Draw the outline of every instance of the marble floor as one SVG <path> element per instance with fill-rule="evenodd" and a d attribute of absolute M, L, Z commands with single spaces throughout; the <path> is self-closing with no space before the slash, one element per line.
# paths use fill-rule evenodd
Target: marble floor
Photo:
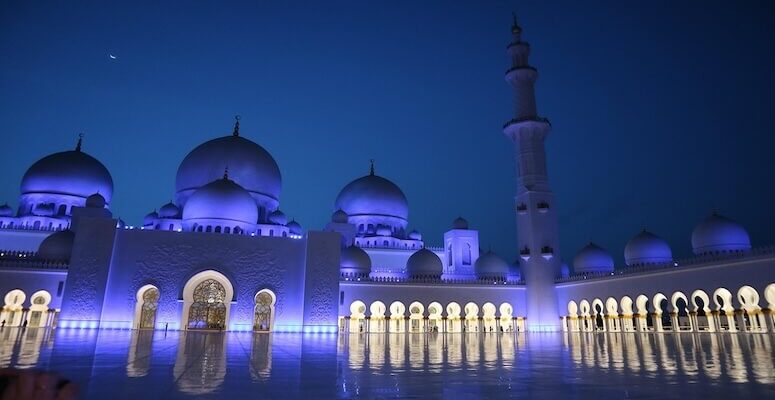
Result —
<path fill-rule="evenodd" d="M 518 334 L 494 333 L 470 334 L 279 334 L 169 332 L 153 331 L 4 328 L 0 333 L 0 368 L 14 367 L 57 371 L 79 384 L 85 399 L 219 398 L 240 399 L 410 398 L 415 399 L 451 398 L 620 399 L 756 399 L 775 398 L 775 334 L 672 334 L 628 333 Z"/>

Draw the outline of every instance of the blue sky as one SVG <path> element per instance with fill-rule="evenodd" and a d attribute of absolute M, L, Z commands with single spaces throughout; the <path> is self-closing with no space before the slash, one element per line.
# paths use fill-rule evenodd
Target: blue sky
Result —
<path fill-rule="evenodd" d="M 242 114 L 242 134 L 270 150 L 283 172 L 282 209 L 308 228 L 320 228 L 328 221 L 337 192 L 349 181 L 368 172 L 368 161 L 375 158 L 377 172 L 400 185 L 410 201 L 410 225 L 424 233 L 429 244 L 437 245 L 455 217 L 462 214 L 480 233 L 480 242 L 512 261 L 517 255 L 513 205 L 515 171 L 512 147 L 500 129 L 512 115 L 512 93 L 503 79 L 512 9 L 517 12 L 540 76 L 537 86 L 539 112 L 552 120 L 553 130 L 547 142 L 550 178 L 557 195 L 562 252 L 566 261 L 590 239 L 610 250 L 620 265 L 625 242 L 645 227 L 669 240 L 677 257 L 690 255 L 690 230 L 713 209 L 746 225 L 756 246 L 775 242 L 771 151 L 775 59 L 771 47 L 775 3 L 765 1 L 729 2 L 421 2 L 265 2 L 127 3 L 87 2 L 5 2 L 0 7 L 0 123 L 5 153 L 0 159 L 0 201 L 16 205 L 19 181 L 26 168 L 45 154 L 74 147 L 78 131 L 86 133 L 84 149 L 109 167 L 115 182 L 113 213 L 133 222 L 173 198 L 175 170 L 186 153 L 205 140 L 231 132 L 233 114 Z"/>

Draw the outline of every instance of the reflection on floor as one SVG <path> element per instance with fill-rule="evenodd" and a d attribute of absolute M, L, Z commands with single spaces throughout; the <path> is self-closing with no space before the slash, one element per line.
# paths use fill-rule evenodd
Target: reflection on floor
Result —
<path fill-rule="evenodd" d="M 441 334 L 274 334 L 91 330 L 28 328 L 5 328 L 0 331 L 0 367 L 35 368 L 61 372 L 81 385 L 86 398 L 126 398 L 253 397 L 290 399 L 376 397 L 451 398 L 493 398 L 529 395 L 538 398 L 598 399 L 603 398 L 762 398 L 775 396 L 775 336 L 766 334 L 716 334 L 588 333 L 550 334 L 497 333 Z"/>

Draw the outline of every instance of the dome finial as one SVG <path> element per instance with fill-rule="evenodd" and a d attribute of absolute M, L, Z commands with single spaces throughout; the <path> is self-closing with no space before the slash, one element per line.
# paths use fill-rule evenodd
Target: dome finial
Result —
<path fill-rule="evenodd" d="M 224 170 L 223 179 L 229 179 L 228 176 L 228 166 L 226 166 Z"/>
<path fill-rule="evenodd" d="M 83 133 L 79 133 L 78 136 L 78 138 L 75 150 L 76 151 L 80 152 L 81 150 L 82 144 L 82 140 L 84 135 Z"/>
<path fill-rule="evenodd" d="M 239 136 L 239 126 L 240 126 L 239 122 L 241 118 L 241 116 L 239 115 L 235 115 L 235 122 L 233 130 L 233 136 Z"/>
<path fill-rule="evenodd" d="M 375 175 L 374 166 L 374 159 L 370 159 L 370 175 Z"/>
<path fill-rule="evenodd" d="M 518 25 L 516 13 L 514 12 L 512 12 L 513 21 L 511 29 L 513 34 L 517 34 L 521 33 L 522 30 L 520 26 Z"/>

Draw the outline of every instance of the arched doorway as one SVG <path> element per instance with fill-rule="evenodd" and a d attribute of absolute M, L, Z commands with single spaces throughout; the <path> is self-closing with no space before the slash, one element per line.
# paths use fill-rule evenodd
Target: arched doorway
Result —
<path fill-rule="evenodd" d="M 494 304 L 486 301 L 482 307 L 483 315 L 483 330 L 486 332 L 492 332 L 496 331 L 496 325 L 497 325 L 495 316 L 496 312 L 496 308 Z"/>
<path fill-rule="evenodd" d="M 51 294 L 44 290 L 36 292 L 30 297 L 32 299 L 30 308 L 27 326 L 33 328 L 48 326 L 48 305 L 51 300 Z"/>
<path fill-rule="evenodd" d="M 499 306 L 500 320 L 500 325 L 499 330 L 502 332 L 509 332 L 513 331 L 513 308 L 511 304 L 507 303 L 503 303 Z"/>
<path fill-rule="evenodd" d="M 4 306 L 2 312 L 2 316 L 0 316 L 0 325 L 12 327 L 21 325 L 22 321 L 23 305 L 26 295 L 22 290 L 16 289 L 10 291 L 5 295 L 4 302 Z"/>
<path fill-rule="evenodd" d="M 426 328 L 424 324 L 424 306 L 419 302 L 414 302 L 409 305 L 410 317 L 410 332 L 413 333 L 425 332 Z"/>
<path fill-rule="evenodd" d="M 274 319 L 274 308 L 276 301 L 276 297 L 274 293 L 267 289 L 262 289 L 255 295 L 254 319 L 253 330 L 257 332 L 271 332 L 272 330 Z"/>
<path fill-rule="evenodd" d="M 157 287 L 150 285 L 145 285 L 139 289 L 136 296 L 135 319 L 134 329 L 155 329 L 155 325 L 159 299 L 160 299 L 160 292 Z"/>
<path fill-rule="evenodd" d="M 362 301 L 357 300 L 350 304 L 350 322 L 349 329 L 350 333 L 365 333 L 366 329 L 366 322 L 365 318 L 366 306 Z"/>
<path fill-rule="evenodd" d="M 428 332 L 443 332 L 444 330 L 442 315 L 442 311 L 443 309 L 440 303 L 436 302 L 432 302 L 428 307 Z"/>
<path fill-rule="evenodd" d="M 229 311 L 234 292 L 233 287 L 228 279 L 222 274 L 213 270 L 208 270 L 199 273 L 192 277 L 186 284 L 183 291 L 184 307 L 182 326 L 189 330 L 226 330 L 228 326 Z"/>
<path fill-rule="evenodd" d="M 451 302 L 446 306 L 447 322 L 447 332 L 457 333 L 462 331 L 461 320 L 460 318 L 461 308 L 459 304 L 455 302 Z"/>
<path fill-rule="evenodd" d="M 386 307 L 384 303 L 380 301 L 375 301 L 370 305 L 369 309 L 370 313 L 369 326 L 369 332 L 374 333 L 383 333 L 386 331 L 385 322 L 385 317 Z"/>
<path fill-rule="evenodd" d="M 464 309 L 465 315 L 465 319 L 464 332 L 470 333 L 479 332 L 479 309 L 478 305 L 472 302 L 470 302 L 465 305 Z"/>
<path fill-rule="evenodd" d="M 390 320 L 389 333 L 401 333 L 405 332 L 405 313 L 406 309 L 404 304 L 399 301 L 394 301 L 390 306 Z"/>

